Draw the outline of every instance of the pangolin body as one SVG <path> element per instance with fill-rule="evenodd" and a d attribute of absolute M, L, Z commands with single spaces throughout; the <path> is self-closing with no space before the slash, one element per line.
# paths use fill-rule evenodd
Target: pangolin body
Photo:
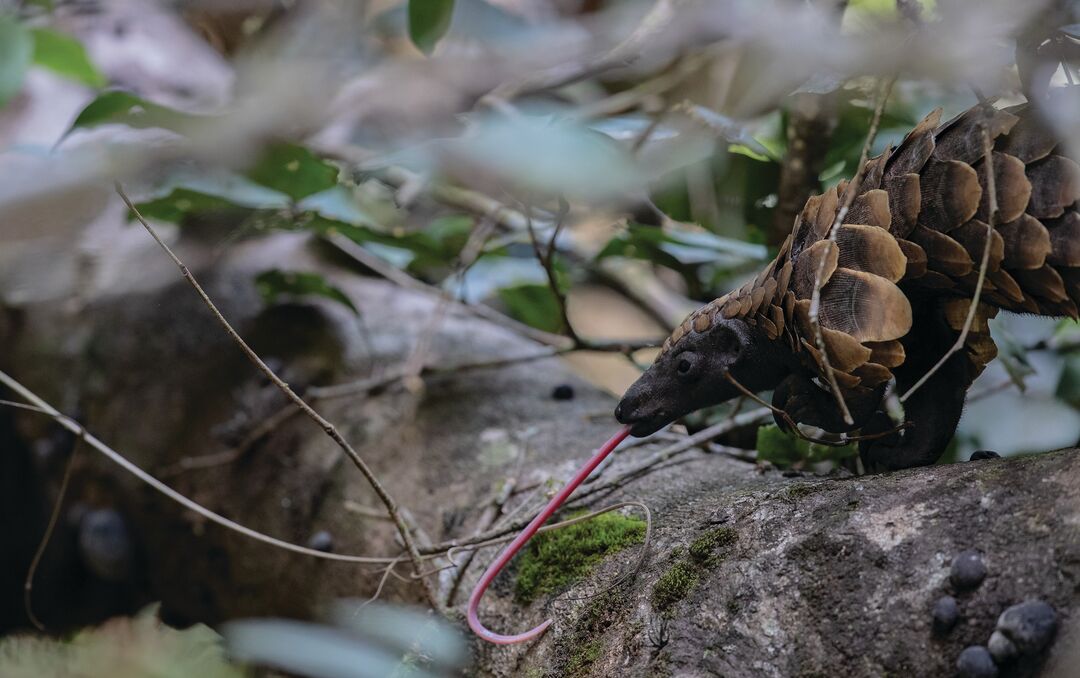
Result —
<path fill-rule="evenodd" d="M 845 199 L 846 182 L 808 200 L 776 258 L 749 283 L 693 312 L 664 343 L 661 355 L 678 351 L 686 338 L 726 321 L 739 320 L 791 353 L 804 372 L 776 388 L 773 401 L 800 421 L 836 431 L 865 427 L 870 417 L 879 417 L 883 386 L 894 376 L 902 393 L 948 351 L 963 327 L 977 283 L 988 231 L 992 240 L 980 301 L 962 353 L 925 388 L 922 407 L 930 419 L 938 397 L 947 413 L 941 421 L 916 421 L 922 450 L 897 459 L 877 458 L 886 469 L 933 462 L 954 430 L 968 385 L 997 353 L 986 322 L 999 310 L 1076 318 L 1080 299 L 1080 166 L 1066 156 L 1032 109 L 1022 106 L 1004 111 L 982 104 L 941 125 L 939 109 L 926 117 L 899 145 L 868 161 L 855 197 L 831 240 L 830 232 Z M 809 317 L 817 272 L 821 271 L 819 323 L 828 360 L 842 393 L 861 413 L 854 426 L 840 423 L 834 397 L 820 398 L 825 383 L 825 367 Z M 991 139 L 996 202 L 992 231 L 987 228 L 991 205 L 987 188 L 986 133 Z"/>

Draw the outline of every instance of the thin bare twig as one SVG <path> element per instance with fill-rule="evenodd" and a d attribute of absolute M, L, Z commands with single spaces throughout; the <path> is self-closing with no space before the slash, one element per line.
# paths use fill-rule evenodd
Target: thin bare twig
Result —
<path fill-rule="evenodd" d="M 118 181 L 115 185 L 116 191 L 130 211 L 169 257 L 227 333 L 251 362 L 338 445 L 363 475 L 387 509 L 396 526 L 411 560 L 415 572 L 422 572 L 421 559 L 409 527 L 402 517 L 398 504 L 364 460 L 344 438 L 334 425 L 320 415 L 298 395 L 253 351 L 225 318 L 186 266 L 160 237 L 150 224 L 141 214 L 124 191 Z M 440 601 L 429 581 L 422 580 L 424 591 L 434 609 L 440 610 Z"/>
<path fill-rule="evenodd" d="M 79 448 L 83 441 L 83 435 L 77 436 L 65 466 L 61 482 L 53 508 L 47 526 L 40 543 L 33 557 L 24 582 L 24 607 L 28 618 L 39 631 L 43 632 L 47 630 L 45 626 L 33 611 L 32 598 L 33 580 L 56 526 L 67 491 Z M 18 406 L 22 404 L 5 401 L 0 401 L 3 405 L 12 406 Z"/>
<path fill-rule="evenodd" d="M 280 540 L 242 525 L 211 511 L 171 488 L 136 465 L 84 429 L 81 424 L 64 415 L 22 384 L 0 370 L 0 382 L 26 400 L 29 404 L 0 401 L 0 405 L 11 406 L 49 416 L 69 431 L 81 437 L 85 443 L 156 491 L 187 509 L 220 526 L 266 544 L 288 551 L 321 559 L 364 564 L 384 564 L 393 562 L 396 558 L 355 556 L 323 552 Z"/>
<path fill-rule="evenodd" d="M 541 246 L 533 224 L 531 203 L 525 202 L 523 211 L 526 219 L 526 226 L 535 256 L 545 272 L 549 287 L 557 302 L 562 322 L 567 336 L 573 341 L 575 346 L 579 346 L 583 344 L 570 322 L 567 307 L 566 295 L 562 293 L 554 266 L 555 245 L 558 234 L 564 223 L 569 208 L 560 199 L 560 211 L 545 252 Z"/>
<path fill-rule="evenodd" d="M 843 201 L 829 230 L 828 238 L 831 247 L 837 247 L 837 232 L 856 197 L 864 177 L 870 150 L 876 137 L 888 98 L 896 79 L 892 77 L 883 85 L 860 156 L 857 171 L 845 190 Z M 816 344 L 821 356 L 825 376 L 846 424 L 853 425 L 854 421 L 841 391 L 829 359 L 819 319 L 820 307 L 826 256 L 822 256 L 819 262 L 815 277 L 809 313 L 809 317 Z"/>
<path fill-rule="evenodd" d="M 516 486 L 516 479 L 508 478 L 503 483 L 480 517 L 474 537 L 489 529 L 497 520 L 502 512 L 504 506 L 512 495 Z M 446 595 L 445 604 L 451 606 L 463 580 L 468 567 L 474 558 L 476 551 L 471 549 L 460 563 L 453 563 L 458 568 L 453 581 Z"/>
<path fill-rule="evenodd" d="M 993 162 L 993 146 L 988 124 L 983 129 L 984 160 L 987 179 L 986 191 L 988 192 L 988 211 L 986 241 L 984 245 L 977 282 L 971 299 L 963 327 L 956 341 L 933 367 L 929 370 L 905 393 L 900 397 L 900 401 L 904 402 L 929 380 L 953 355 L 964 347 L 978 307 L 985 280 L 991 247 L 993 232 L 998 210 Z"/>

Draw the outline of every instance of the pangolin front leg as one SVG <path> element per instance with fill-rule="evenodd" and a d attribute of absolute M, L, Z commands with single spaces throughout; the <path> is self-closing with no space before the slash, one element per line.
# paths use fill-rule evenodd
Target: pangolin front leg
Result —
<path fill-rule="evenodd" d="M 904 416 L 907 426 L 903 431 L 877 439 L 863 441 L 859 446 L 864 465 L 868 471 L 888 471 L 933 464 L 939 459 L 952 438 L 961 416 L 967 390 L 975 376 L 974 368 L 963 349 L 954 354 L 904 402 Z M 928 372 L 955 341 L 957 335 L 940 317 L 934 306 L 921 313 L 911 332 L 903 340 L 909 359 L 895 371 L 897 394 L 905 394 Z M 895 426 L 885 414 L 879 412 L 862 432 L 869 433 L 889 430 Z"/>
<path fill-rule="evenodd" d="M 818 385 L 803 373 L 792 373 L 779 384 L 773 393 L 772 406 L 783 411 L 796 423 L 814 426 L 830 432 L 838 433 L 851 431 L 862 427 L 871 419 L 881 401 L 884 385 L 875 389 L 859 387 L 843 390 L 842 394 L 855 423 L 847 424 L 844 420 L 834 396 Z M 784 431 L 790 430 L 787 422 L 781 414 L 774 412 L 774 421 Z"/>

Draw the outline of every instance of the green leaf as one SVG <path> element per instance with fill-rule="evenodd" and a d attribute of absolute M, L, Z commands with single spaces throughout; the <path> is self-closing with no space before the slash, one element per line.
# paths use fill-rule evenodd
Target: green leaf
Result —
<path fill-rule="evenodd" d="M 842 446 L 824 445 L 816 443 L 809 444 L 807 457 L 810 462 L 830 461 L 837 461 L 853 457 L 858 455 L 858 446 L 852 443 Z"/>
<path fill-rule="evenodd" d="M 512 317 L 533 327 L 549 332 L 559 332 L 562 328 L 562 320 L 558 301 L 548 286 L 537 284 L 525 284 L 498 290 L 498 295 Z"/>
<path fill-rule="evenodd" d="M 806 440 L 799 439 L 784 432 L 774 424 L 758 427 L 756 448 L 759 460 L 770 462 L 778 466 L 789 466 L 808 457 L 809 451 L 809 445 Z"/>
<path fill-rule="evenodd" d="M 140 213 L 146 218 L 176 223 L 182 221 L 184 217 L 191 215 L 203 216 L 210 214 L 241 210 L 245 208 L 225 198 L 179 187 L 166 196 L 137 205 Z"/>
<path fill-rule="evenodd" d="M 45 28 L 37 28 L 32 31 L 34 43 L 33 60 L 36 64 L 49 69 L 63 76 L 92 87 L 99 88 L 105 86 L 107 80 L 90 60 L 82 44 L 74 38 L 66 34 Z"/>
<path fill-rule="evenodd" d="M 357 316 L 360 312 L 345 293 L 329 283 L 319 274 L 307 272 L 284 271 L 277 269 L 271 269 L 263 272 L 257 276 L 255 281 L 257 289 L 267 302 L 273 302 L 282 295 L 297 296 L 306 296 L 311 295 L 324 297 L 345 305 Z"/>
<path fill-rule="evenodd" d="M 83 109 L 72 124 L 72 129 L 89 128 L 106 124 L 122 124 L 137 128 L 158 127 L 168 129 L 174 129 L 204 117 L 180 112 L 148 101 L 125 91 L 113 90 L 101 94 Z"/>
<path fill-rule="evenodd" d="M 417 47 L 425 53 L 430 53 L 449 28 L 454 8 L 454 0 L 409 0 L 408 7 L 408 24 L 410 38 Z"/>
<path fill-rule="evenodd" d="M 337 185 L 338 168 L 318 157 L 306 148 L 291 143 L 276 143 L 265 149 L 261 157 L 246 175 L 257 183 L 289 195 L 294 200 L 299 200 L 310 195 L 327 190 Z"/>
<path fill-rule="evenodd" d="M 19 92 L 22 86 L 26 71 L 31 62 L 34 48 L 33 39 L 29 32 L 11 16 L 0 15 L 0 107 Z"/>

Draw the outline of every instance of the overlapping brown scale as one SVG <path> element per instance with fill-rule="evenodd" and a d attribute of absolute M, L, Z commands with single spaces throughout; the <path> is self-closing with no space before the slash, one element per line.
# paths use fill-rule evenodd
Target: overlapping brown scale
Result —
<path fill-rule="evenodd" d="M 995 109 L 989 106 L 977 106 L 962 113 L 946 123 L 936 132 L 934 158 L 940 161 L 955 160 L 970 164 L 985 156 L 983 133 L 984 129 L 988 130 L 992 140 L 1008 132 L 1018 121 L 1017 116 L 1003 110 Z"/>
<path fill-rule="evenodd" d="M 987 272 L 987 279 L 993 282 L 996 294 L 1011 302 L 1018 303 L 1023 301 L 1023 293 L 1019 285 L 1013 277 L 1006 270 L 995 270 Z"/>
<path fill-rule="evenodd" d="M 821 271 L 821 283 L 824 287 L 838 266 L 839 250 L 836 244 L 828 240 L 819 240 L 804 250 L 793 263 L 793 271 L 790 286 L 798 299 L 808 299 L 812 296 L 817 276 Z"/>
<path fill-rule="evenodd" d="M 912 173 L 919 173 L 934 151 L 935 143 L 933 132 L 939 123 L 942 110 L 938 108 L 931 112 L 908 134 L 886 162 L 885 177 L 896 176 Z"/>
<path fill-rule="evenodd" d="M 927 256 L 925 250 L 915 243 L 905 239 L 898 239 L 897 243 L 903 252 L 907 262 L 906 266 L 905 279 L 915 279 L 920 278 L 926 274 L 927 270 Z"/>
<path fill-rule="evenodd" d="M 972 300 L 967 298 L 952 298 L 943 301 L 941 305 L 942 317 L 953 330 L 959 332 L 963 329 L 970 311 Z M 980 302 L 976 308 L 970 328 L 972 332 L 989 333 L 988 320 L 996 315 L 997 309 L 986 304 Z"/>
<path fill-rule="evenodd" d="M 896 340 L 881 342 L 868 342 L 865 344 L 871 351 L 869 361 L 883 366 L 889 368 L 897 367 L 903 363 L 906 357 L 905 349 L 900 341 Z"/>
<path fill-rule="evenodd" d="M 851 372 L 856 368 L 866 363 L 870 358 L 871 350 L 847 334 L 822 327 L 822 339 L 825 344 L 830 363 L 835 369 L 845 372 Z"/>
<path fill-rule="evenodd" d="M 995 218 L 999 222 L 1013 221 L 1021 216 L 1026 210 L 1033 189 L 1027 177 L 1025 164 L 1014 156 L 1003 153 L 993 152 L 993 165 L 997 198 L 997 214 Z M 989 214 L 989 191 L 983 191 L 975 218 L 985 222 Z M 981 184 L 987 186 L 987 180 L 984 161 L 979 161 L 975 168 Z"/>
<path fill-rule="evenodd" d="M 889 369 L 882 365 L 872 362 L 868 362 L 853 370 L 852 374 L 860 379 L 859 386 L 872 387 L 889 381 L 893 375 Z"/>
<path fill-rule="evenodd" d="M 1068 297 L 1062 277 L 1052 266 L 1045 265 L 1034 269 L 1019 269 L 1012 272 L 1013 276 L 1027 295 L 1035 295 L 1052 302 L 1062 302 L 1067 301 Z"/>
<path fill-rule="evenodd" d="M 932 230 L 946 232 L 970 220 L 976 213 L 983 192 L 976 172 L 970 165 L 956 160 L 942 161 L 931 159 L 920 177 L 920 188 L 921 206 L 918 223 Z"/>
<path fill-rule="evenodd" d="M 1063 217 L 1055 220 L 1044 222 L 1049 234 L 1051 249 L 1045 261 L 1053 266 L 1070 267 L 1080 266 L 1080 214 L 1074 211 L 1067 211 Z"/>
<path fill-rule="evenodd" d="M 996 344 L 988 334 L 973 333 L 968 335 L 965 344 L 965 348 L 971 362 L 974 366 L 976 370 L 976 375 L 982 372 L 984 367 L 997 357 L 998 351 Z"/>
<path fill-rule="evenodd" d="M 894 283 L 874 274 L 839 267 L 822 290 L 819 320 L 823 327 L 847 333 L 859 342 L 893 340 L 903 336 L 911 329 L 912 311 L 908 299 Z"/>
<path fill-rule="evenodd" d="M 854 199 L 844 219 L 844 224 L 857 224 L 875 226 L 889 230 L 892 219 L 889 203 L 889 194 L 883 189 L 873 189 L 866 191 Z"/>
<path fill-rule="evenodd" d="M 825 375 L 825 364 L 818 349 L 808 339 L 800 339 L 799 344 L 802 350 L 811 357 L 814 366 L 819 373 Z M 833 368 L 832 372 L 839 386 L 843 389 L 849 389 L 859 385 L 860 379 L 853 375 Z"/>
<path fill-rule="evenodd" d="M 865 166 L 864 173 L 864 177 L 861 183 L 861 189 L 866 190 L 875 189 L 880 187 L 882 183 L 886 163 L 891 152 L 891 146 L 882 153 L 868 160 Z"/>
<path fill-rule="evenodd" d="M 973 260 L 964 247 L 951 237 L 938 231 L 927 228 L 920 223 L 910 235 L 910 240 L 922 248 L 926 254 L 928 268 L 950 277 L 961 277 L 970 273 L 973 267 Z"/>
<path fill-rule="evenodd" d="M 921 192 L 919 174 L 910 173 L 891 177 L 886 177 L 883 181 L 883 186 L 889 197 L 890 219 L 890 231 L 898 238 L 906 237 L 916 225 L 921 207 Z"/>
<path fill-rule="evenodd" d="M 1050 235 L 1045 226 L 1037 219 L 1026 213 L 1016 220 L 998 225 L 996 229 L 1004 240 L 1004 256 L 1002 265 L 1007 269 L 1033 269 L 1042 267 L 1051 251 Z"/>
<path fill-rule="evenodd" d="M 974 219 L 948 233 L 948 236 L 963 246 L 977 268 L 981 263 L 987 239 L 988 225 L 981 221 Z M 1003 237 L 994 229 L 991 233 L 990 248 L 987 271 L 994 271 L 1000 268 L 1004 255 L 1005 243 Z"/>
<path fill-rule="evenodd" d="M 1027 177 L 1033 187 L 1027 210 L 1028 214 L 1039 219 L 1060 217 L 1068 206 L 1080 199 L 1080 167 L 1072 160 L 1059 155 L 1052 155 L 1026 167 Z"/>
<path fill-rule="evenodd" d="M 839 200 L 838 189 L 835 187 L 822 193 L 819 209 L 816 216 L 814 233 L 817 237 L 814 240 L 820 239 L 828 236 L 830 230 L 836 218 Z"/>
<path fill-rule="evenodd" d="M 996 149 L 1017 157 L 1027 165 L 1047 157 L 1057 145 L 1057 140 L 1038 119 L 1037 115 L 1030 114 L 1022 117 L 1016 125 L 1012 128 L 1007 136 L 997 140 Z"/>
<path fill-rule="evenodd" d="M 838 265 L 842 267 L 877 274 L 895 283 L 903 277 L 907 267 L 907 260 L 902 249 L 897 243 L 896 239 L 882 227 L 857 224 L 846 224 L 836 231 L 836 240 L 839 247 Z"/>

